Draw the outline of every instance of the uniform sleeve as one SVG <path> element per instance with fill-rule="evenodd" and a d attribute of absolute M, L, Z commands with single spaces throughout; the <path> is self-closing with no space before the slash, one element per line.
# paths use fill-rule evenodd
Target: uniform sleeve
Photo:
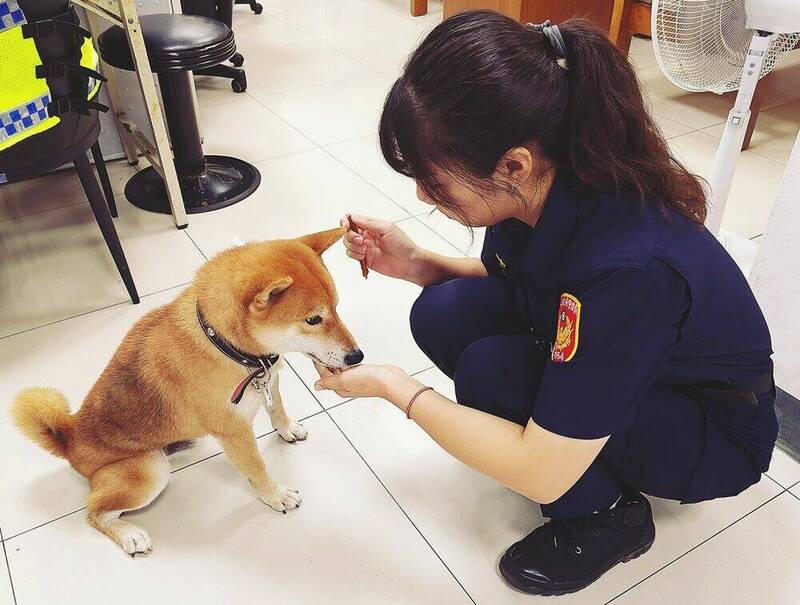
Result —
<path fill-rule="evenodd" d="M 621 268 L 597 272 L 577 288 L 562 295 L 559 316 L 552 319 L 562 326 L 556 338 L 556 346 L 547 367 L 533 408 L 532 419 L 540 426 L 554 433 L 573 438 L 590 439 L 608 436 L 630 426 L 639 400 L 653 381 L 676 339 L 675 297 L 665 291 L 647 269 Z"/>

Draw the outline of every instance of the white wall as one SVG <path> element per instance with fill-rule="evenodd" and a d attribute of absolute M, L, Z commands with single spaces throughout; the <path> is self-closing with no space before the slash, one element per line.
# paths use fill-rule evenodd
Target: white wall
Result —
<path fill-rule="evenodd" d="M 784 177 L 784 182 L 769 219 L 750 278 L 751 283 L 769 324 L 775 353 L 776 377 L 777 385 L 795 397 L 800 398 L 800 137 L 798 137 Z"/>

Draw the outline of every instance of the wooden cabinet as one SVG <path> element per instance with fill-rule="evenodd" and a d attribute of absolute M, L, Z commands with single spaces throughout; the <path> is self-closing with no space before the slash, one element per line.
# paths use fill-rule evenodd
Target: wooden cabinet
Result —
<path fill-rule="evenodd" d="M 629 25 L 631 12 L 634 0 L 444 0 L 444 18 L 469 10 L 486 9 L 498 11 L 524 23 L 531 22 L 540 23 L 550 18 L 556 24 L 572 17 L 579 16 L 585 17 L 602 29 L 609 32 L 609 36 L 614 43 L 625 52 L 629 50 L 631 34 Z M 415 5 L 419 5 L 418 0 L 412 0 L 412 12 Z"/>

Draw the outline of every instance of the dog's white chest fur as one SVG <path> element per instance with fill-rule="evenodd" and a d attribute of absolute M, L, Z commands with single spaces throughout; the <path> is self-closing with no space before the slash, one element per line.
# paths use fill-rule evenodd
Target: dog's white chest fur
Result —
<path fill-rule="evenodd" d="M 252 386 L 248 386 L 240 402 L 235 405 L 236 412 L 252 423 L 252 422 L 259 408 L 263 405 L 264 401 L 262 393 L 256 391 Z"/>
<path fill-rule="evenodd" d="M 240 402 L 235 406 L 238 413 L 252 423 L 253 420 L 259 408 L 266 405 L 266 403 L 271 403 L 270 391 L 273 387 L 273 383 L 275 379 L 276 370 L 272 368 L 269 378 L 266 382 L 260 383 L 260 389 L 256 390 L 252 384 L 246 388 L 245 392 Z"/>

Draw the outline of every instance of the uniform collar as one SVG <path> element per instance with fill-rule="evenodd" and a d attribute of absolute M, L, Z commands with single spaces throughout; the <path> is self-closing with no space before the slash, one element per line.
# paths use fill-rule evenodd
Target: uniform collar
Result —
<path fill-rule="evenodd" d="M 545 202 L 540 218 L 530 233 L 519 260 L 519 270 L 541 284 L 551 282 L 556 279 L 566 251 L 573 238 L 577 224 L 579 201 L 578 194 L 570 185 L 569 174 L 567 168 L 559 168 Z"/>

